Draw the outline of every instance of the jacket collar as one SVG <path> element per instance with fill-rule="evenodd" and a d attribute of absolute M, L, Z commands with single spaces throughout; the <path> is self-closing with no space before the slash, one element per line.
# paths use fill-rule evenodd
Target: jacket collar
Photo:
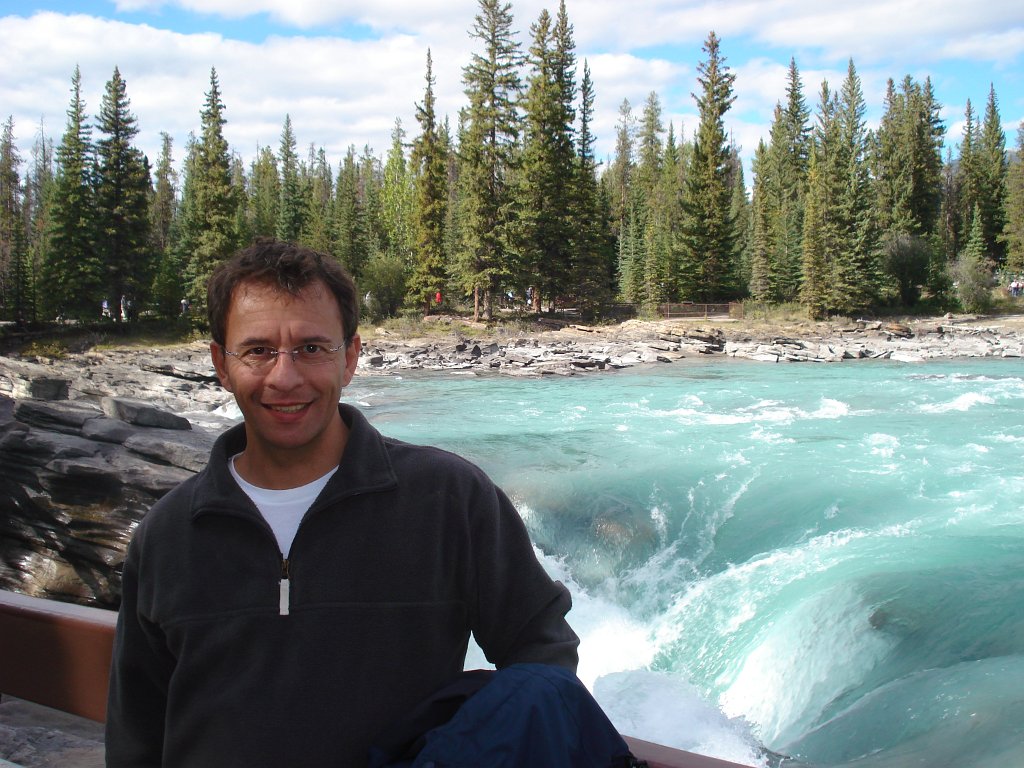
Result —
<path fill-rule="evenodd" d="M 386 490 L 398 485 L 385 438 L 373 427 L 362 413 L 351 405 L 339 403 L 339 411 L 350 431 L 339 468 L 315 502 L 311 510 L 350 496 Z M 208 513 L 224 512 L 238 514 L 244 505 L 246 513 L 257 513 L 255 508 L 241 492 L 228 467 L 230 457 L 244 450 L 246 443 L 245 429 L 243 423 L 232 427 L 218 437 L 212 449 L 209 463 L 203 471 L 205 478 L 193 509 L 193 518 Z"/>

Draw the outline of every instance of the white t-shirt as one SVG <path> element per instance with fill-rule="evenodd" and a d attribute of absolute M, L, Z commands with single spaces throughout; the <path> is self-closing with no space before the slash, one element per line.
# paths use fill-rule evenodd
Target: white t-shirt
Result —
<path fill-rule="evenodd" d="M 280 490 L 267 489 L 256 486 L 243 479 L 234 467 L 237 455 L 232 457 L 229 463 L 230 472 L 240 487 L 250 498 L 267 521 L 274 533 L 283 556 L 287 557 L 293 540 L 302 518 L 332 476 L 337 470 L 337 466 L 321 477 L 303 486 Z"/>

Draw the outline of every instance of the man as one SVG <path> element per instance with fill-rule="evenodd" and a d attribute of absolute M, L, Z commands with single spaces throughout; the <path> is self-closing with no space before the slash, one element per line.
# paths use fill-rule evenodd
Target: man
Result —
<path fill-rule="evenodd" d="M 451 453 L 385 438 L 355 409 L 338 401 L 360 358 L 357 297 L 351 278 L 330 258 L 289 244 L 261 241 L 220 266 L 207 286 L 213 360 L 221 384 L 234 395 L 245 421 L 219 437 L 206 468 L 161 499 L 140 523 L 127 554 L 112 671 L 107 724 L 107 765 L 176 767 L 363 766 L 375 736 L 461 672 L 470 632 L 497 667 L 532 661 L 576 669 L 578 639 L 563 618 L 571 603 L 566 589 L 543 573 L 515 508 L 479 469 Z"/>

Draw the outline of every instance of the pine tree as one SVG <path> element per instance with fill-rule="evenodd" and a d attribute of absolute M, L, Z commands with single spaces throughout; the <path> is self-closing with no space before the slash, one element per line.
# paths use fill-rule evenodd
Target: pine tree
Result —
<path fill-rule="evenodd" d="M 827 81 L 823 81 L 820 92 L 817 121 L 814 131 L 808 170 L 808 180 L 804 211 L 801 266 L 800 301 L 812 318 L 822 319 L 836 306 L 834 276 L 838 269 L 838 255 L 845 245 L 843 235 L 844 225 L 836 205 L 843 194 L 845 165 L 842 161 L 838 96 L 830 90 Z"/>
<path fill-rule="evenodd" d="M 928 81 L 923 87 L 907 76 L 898 90 L 892 80 L 888 82 L 885 113 L 875 139 L 871 162 L 876 192 L 876 215 L 885 253 L 887 271 L 898 287 L 902 302 L 907 306 L 919 299 L 919 285 L 926 283 L 933 258 L 931 245 L 940 214 L 942 173 L 941 147 L 944 130 L 937 122 L 937 106 Z"/>
<path fill-rule="evenodd" d="M 27 256 L 25 224 L 22 211 L 22 194 L 19 168 L 21 161 L 15 143 L 13 117 L 7 117 L 0 140 L 0 315 L 6 319 L 24 320 L 28 318 L 27 293 L 28 276 L 25 272 Z"/>
<path fill-rule="evenodd" d="M 192 144 L 185 168 L 186 178 L 183 191 L 182 230 L 179 246 L 185 264 L 186 288 L 192 304 L 197 311 L 205 310 L 207 281 L 214 268 L 238 247 L 235 225 L 235 214 L 238 203 L 236 190 L 232 183 L 232 168 L 227 143 L 223 136 L 224 112 L 216 70 L 211 68 L 210 87 L 201 115 L 201 137 Z"/>
<path fill-rule="evenodd" d="M 24 187 L 24 201 L 23 212 L 26 220 L 27 246 L 26 263 L 24 269 L 20 270 L 25 276 L 25 294 L 26 320 L 36 320 L 39 316 L 39 287 L 44 263 L 48 260 L 51 225 L 52 193 L 55 177 L 54 161 L 55 153 L 52 139 L 46 136 L 41 120 L 31 152 L 32 161 Z"/>
<path fill-rule="evenodd" d="M 251 163 L 247 193 L 249 218 L 248 227 L 252 238 L 271 237 L 275 235 L 280 214 L 282 195 L 277 156 L 268 146 L 258 148 L 255 159 Z"/>
<path fill-rule="evenodd" d="M 865 106 L 859 77 L 851 59 L 840 93 L 836 115 L 838 133 L 835 160 L 830 169 L 839 174 L 835 179 L 840 193 L 826 214 L 837 219 L 839 240 L 832 271 L 832 308 L 841 313 L 850 313 L 868 308 L 877 298 L 880 289 L 881 277 L 870 174 L 867 159 L 868 138 L 864 120 Z"/>
<path fill-rule="evenodd" d="M 835 239 L 830 229 L 828 217 L 825 212 L 829 191 L 826 186 L 826 179 L 819 166 L 819 158 L 824 158 L 824 152 L 816 151 L 811 154 L 808 172 L 808 184 L 803 223 L 802 258 L 800 301 L 812 318 L 821 319 L 827 316 L 831 303 L 831 261 L 834 257 L 831 246 Z"/>
<path fill-rule="evenodd" d="M 1006 216 L 1002 236 L 1002 240 L 1006 249 L 1006 268 L 1013 275 L 1024 274 L 1024 120 L 1018 127 L 1017 137 L 1016 158 L 1008 170 L 1005 214 Z"/>
<path fill-rule="evenodd" d="M 173 144 L 172 137 L 164 131 L 162 136 L 161 153 L 154 174 L 154 189 L 150 206 L 150 247 L 156 261 L 157 269 L 152 292 L 153 303 L 158 313 L 166 317 L 176 316 L 180 310 L 180 300 L 183 296 L 182 267 L 172 243 L 178 215 L 178 175 L 173 166 L 172 148 Z"/>
<path fill-rule="evenodd" d="M 574 249 L 573 188 L 576 161 L 573 134 L 575 86 L 572 29 L 567 20 L 563 2 L 558 21 L 553 24 L 547 10 L 542 11 L 537 22 L 531 26 L 532 42 L 529 59 L 531 70 L 524 102 L 525 118 L 525 134 L 522 164 L 517 193 L 519 251 L 523 256 L 521 281 L 533 287 L 534 309 L 539 311 L 543 296 L 551 300 L 569 294 Z"/>
<path fill-rule="evenodd" d="M 414 233 L 413 216 L 415 193 L 414 181 L 409 171 L 405 153 L 405 132 L 400 120 L 396 119 L 391 135 L 392 143 L 384 166 L 381 190 L 381 213 L 383 228 L 383 249 L 398 258 L 404 269 L 411 269 L 414 261 Z"/>
<path fill-rule="evenodd" d="M 302 229 L 306 203 L 303 197 L 299 179 L 300 172 L 297 151 L 297 142 L 292 127 L 290 115 L 286 115 L 281 135 L 278 157 L 280 172 L 280 200 L 276 230 L 276 239 L 288 242 L 298 242 L 300 233 Z"/>
<path fill-rule="evenodd" d="M 303 224 L 299 239 L 302 244 L 320 253 L 333 253 L 334 245 L 334 225 L 333 221 L 334 187 L 333 172 L 323 147 L 315 149 L 311 144 L 302 182 L 307 207 L 302 218 Z"/>
<path fill-rule="evenodd" d="M 955 169 L 956 199 L 958 204 L 955 212 L 953 240 L 955 245 L 954 256 L 958 257 L 962 247 L 973 225 L 972 216 L 976 208 L 980 208 L 982 196 L 981 163 L 979 145 L 981 127 L 973 111 L 972 103 L 970 99 L 966 101 L 964 127 Z"/>
<path fill-rule="evenodd" d="M 791 59 L 788 74 L 786 106 L 777 105 L 770 133 L 770 141 L 762 171 L 766 184 L 763 194 L 763 203 L 768 217 L 769 227 L 766 237 L 769 265 L 769 296 L 772 301 L 782 302 L 795 300 L 799 292 L 801 263 L 804 197 L 806 193 L 810 143 L 809 110 L 804 99 L 802 83 L 795 60 Z"/>
<path fill-rule="evenodd" d="M 481 313 L 489 320 L 493 314 L 493 296 L 509 273 L 511 231 L 514 223 L 508 177 L 515 165 L 515 145 L 519 132 L 518 102 L 521 86 L 518 72 L 522 57 L 512 29 L 511 5 L 494 0 L 479 0 L 479 7 L 470 36 L 484 45 L 483 53 L 475 53 L 463 71 L 463 81 L 469 104 L 465 130 L 460 146 L 463 197 L 461 201 L 464 241 L 455 269 L 462 287 L 474 296 L 474 318 L 479 319 Z"/>
<path fill-rule="evenodd" d="M 335 243 L 334 254 L 342 265 L 357 279 L 361 276 L 362 271 L 370 256 L 370 251 L 367 216 L 361 192 L 360 167 L 356 157 L 354 146 L 350 146 L 339 168 L 336 186 L 334 215 Z"/>
<path fill-rule="evenodd" d="M 720 53 L 718 36 L 710 32 L 703 47 L 708 59 L 698 65 L 700 95 L 693 95 L 699 109 L 700 117 L 683 200 L 685 216 L 680 239 L 681 282 L 680 297 L 706 302 L 721 299 L 736 293 L 735 223 L 729 216 L 732 191 L 729 185 L 730 155 L 724 127 L 724 116 L 734 101 L 733 86 L 735 75 L 729 72 Z"/>
<path fill-rule="evenodd" d="M 96 141 L 95 214 L 97 238 L 96 249 L 104 269 L 104 294 L 112 306 L 116 303 L 134 308 L 147 299 L 155 271 L 155 260 L 150 245 L 150 221 L 149 208 L 150 176 L 148 159 L 131 143 L 138 133 L 137 121 L 131 111 L 125 83 L 116 66 L 103 96 L 97 127 L 101 137 Z"/>
<path fill-rule="evenodd" d="M 42 279 L 48 288 L 42 296 L 45 314 L 50 317 L 57 315 L 86 319 L 98 318 L 105 285 L 103 266 L 95 253 L 95 206 L 93 192 L 94 157 L 90 129 L 86 122 L 86 107 L 81 95 L 81 74 L 76 66 L 72 79 L 72 95 L 66 129 L 56 153 L 58 168 L 51 194 L 47 260 L 43 266 Z"/>
<path fill-rule="evenodd" d="M 630 198 L 635 172 L 635 136 L 636 126 L 630 102 L 624 99 L 619 108 L 619 119 L 616 130 L 615 156 L 608 170 L 602 177 L 602 184 L 605 186 L 610 203 L 612 222 L 612 236 L 618 238 L 629 214 Z"/>
<path fill-rule="evenodd" d="M 574 176 L 572 217 L 575 229 L 570 282 L 575 294 L 575 303 L 583 314 L 588 316 L 597 314 L 601 306 L 610 299 L 614 265 L 609 228 L 609 212 L 598 181 L 594 147 L 595 139 L 591 128 L 594 111 L 594 88 L 588 65 L 585 61 L 580 89 L 579 130 L 577 134 L 577 162 Z"/>
<path fill-rule="evenodd" d="M 734 144 L 730 147 L 731 169 L 729 176 L 729 184 L 731 191 L 729 217 L 734 223 L 736 238 L 734 245 L 736 264 L 736 278 L 740 292 L 745 292 L 751 278 L 752 216 L 751 202 L 748 197 L 740 152 L 740 148 Z"/>
<path fill-rule="evenodd" d="M 1006 178 L 1008 165 L 1005 146 L 1005 136 L 1001 124 L 997 99 L 994 87 L 990 87 L 978 148 L 979 196 L 978 207 L 982 220 L 982 227 L 986 251 L 997 264 L 1002 264 L 1006 257 L 1005 246 L 1000 237 L 1005 225 Z"/>
<path fill-rule="evenodd" d="M 983 312 L 990 308 L 991 300 L 991 262 L 986 241 L 984 227 L 984 218 L 978 203 L 971 218 L 971 230 L 965 246 L 954 267 L 954 273 L 957 296 L 964 311 L 969 312 Z"/>
<path fill-rule="evenodd" d="M 748 285 L 750 295 L 756 302 L 767 303 L 771 298 L 771 280 L 770 211 L 766 196 L 772 181 L 769 176 L 770 168 L 767 159 L 768 148 L 762 139 L 757 148 L 752 163 L 753 185 L 750 275 Z"/>
<path fill-rule="evenodd" d="M 416 106 L 416 118 L 420 127 L 420 133 L 414 141 L 411 157 L 415 186 L 414 230 L 415 234 L 415 266 L 408 283 L 408 297 L 411 302 L 423 306 L 425 313 L 429 314 L 432 300 L 445 289 L 446 270 L 445 249 L 446 225 L 449 213 L 449 181 L 448 152 L 437 123 L 431 53 L 428 48 L 426 66 L 424 101 Z"/>

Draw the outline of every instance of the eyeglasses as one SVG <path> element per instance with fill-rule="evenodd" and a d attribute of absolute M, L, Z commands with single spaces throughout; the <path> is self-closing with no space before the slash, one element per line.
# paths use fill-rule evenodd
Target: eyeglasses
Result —
<path fill-rule="evenodd" d="M 337 359 L 337 354 L 345 345 L 327 347 L 317 343 L 306 343 L 289 350 L 280 350 L 265 346 L 251 346 L 232 352 L 222 347 L 225 354 L 235 358 L 251 369 L 258 372 L 269 372 L 273 367 L 281 354 L 290 355 L 293 363 L 305 366 L 313 366 L 327 364 Z"/>

